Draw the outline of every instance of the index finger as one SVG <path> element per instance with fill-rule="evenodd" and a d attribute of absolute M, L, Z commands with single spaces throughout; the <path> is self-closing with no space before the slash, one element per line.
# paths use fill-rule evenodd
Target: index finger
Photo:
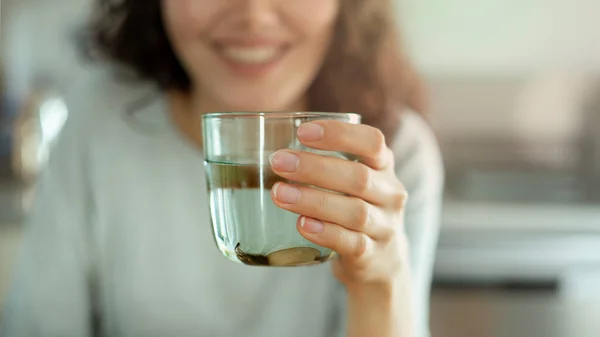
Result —
<path fill-rule="evenodd" d="M 300 126 L 297 132 L 298 139 L 303 144 L 311 148 L 328 151 L 338 151 L 352 154 L 357 156 L 361 162 L 370 167 L 377 170 L 382 170 L 393 166 L 393 155 L 391 151 L 387 146 L 385 136 L 379 129 L 363 124 L 352 124 L 339 121 L 329 120 L 321 120 L 304 123 Z"/>

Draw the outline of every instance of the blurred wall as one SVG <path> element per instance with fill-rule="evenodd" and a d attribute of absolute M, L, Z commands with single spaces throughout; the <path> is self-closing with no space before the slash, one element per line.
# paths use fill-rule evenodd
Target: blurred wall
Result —
<path fill-rule="evenodd" d="M 583 124 L 584 107 L 590 96 L 597 95 L 597 83 L 600 72 L 600 0 L 398 0 L 397 12 L 406 36 L 406 43 L 418 66 L 426 76 L 431 88 L 432 120 L 442 138 L 484 137 L 493 139 L 511 137 L 527 140 L 571 141 L 577 137 Z"/>
<path fill-rule="evenodd" d="M 27 88 L 33 77 L 37 74 L 45 74 L 53 76 L 61 85 L 65 86 L 80 75 L 83 70 L 72 46 L 72 35 L 77 26 L 85 19 L 90 0 L 2 0 L 1 22 L 2 36 L 0 47 L 1 58 L 6 72 L 7 89 L 12 97 L 20 98 L 27 92 Z"/>
<path fill-rule="evenodd" d="M 397 10 L 406 30 L 409 44 L 420 66 L 428 73 L 474 74 L 507 75 L 507 73 L 518 74 L 557 68 L 573 68 L 600 72 L 600 1 L 593 0 L 398 0 L 401 5 Z"/>

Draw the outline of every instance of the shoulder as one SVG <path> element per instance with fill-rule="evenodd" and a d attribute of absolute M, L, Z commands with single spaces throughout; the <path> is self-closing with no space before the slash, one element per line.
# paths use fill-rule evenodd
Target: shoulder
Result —
<path fill-rule="evenodd" d="M 396 171 L 399 178 L 404 184 L 411 195 L 411 200 L 427 194 L 436 194 L 441 195 L 444 181 L 444 171 L 443 162 L 438 143 L 433 130 L 421 115 L 413 111 L 406 111 L 402 115 L 399 127 L 391 147 L 395 155 L 396 161 Z"/>
<path fill-rule="evenodd" d="M 88 68 L 85 74 L 66 90 L 65 98 L 69 111 L 73 113 L 74 117 L 81 119 L 93 120 L 97 122 L 103 119 L 112 117 L 126 110 L 137 101 L 141 100 L 145 96 L 158 93 L 157 88 L 147 82 L 126 80 L 116 72 L 119 72 L 114 67 L 107 65 L 98 65 Z"/>
<path fill-rule="evenodd" d="M 107 158 L 119 158 L 141 147 L 135 147 L 147 139 L 146 134 L 141 132 L 137 125 L 146 126 L 146 121 L 160 126 L 167 125 L 159 119 L 157 124 L 155 116 L 162 116 L 162 106 L 155 103 L 161 101 L 161 93 L 152 86 L 144 83 L 134 84 L 121 81 L 106 69 L 94 69 L 65 91 L 64 97 L 68 114 L 66 122 L 60 131 L 57 140 L 53 143 L 49 153 L 52 164 L 47 166 L 52 170 L 64 170 L 66 166 L 71 166 L 73 170 L 80 170 L 85 171 L 92 167 L 106 169 L 105 163 Z"/>
<path fill-rule="evenodd" d="M 144 109 L 157 97 L 161 97 L 161 93 L 156 87 L 149 83 L 128 81 L 120 78 L 114 69 L 109 66 L 97 66 L 88 69 L 83 76 L 64 91 L 64 99 L 67 107 L 68 115 L 67 122 L 61 134 L 72 139 L 94 138 L 99 135 L 103 137 L 109 134 L 113 137 L 117 137 L 128 130 L 125 122 L 129 112 Z"/>

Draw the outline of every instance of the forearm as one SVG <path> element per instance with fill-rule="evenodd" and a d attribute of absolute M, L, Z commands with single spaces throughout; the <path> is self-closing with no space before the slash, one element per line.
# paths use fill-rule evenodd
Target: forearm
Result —
<path fill-rule="evenodd" d="M 388 287 L 380 287 L 369 289 L 348 289 L 348 316 L 347 325 L 348 337 L 362 337 L 367 336 L 390 337 L 414 337 L 414 332 L 412 311 L 410 279 L 408 273 L 398 277 L 398 280 Z"/>

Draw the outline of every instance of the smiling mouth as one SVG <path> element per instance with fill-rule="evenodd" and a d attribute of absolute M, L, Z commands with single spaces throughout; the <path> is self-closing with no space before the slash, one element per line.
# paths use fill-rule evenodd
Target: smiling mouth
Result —
<path fill-rule="evenodd" d="M 270 64 L 280 59 L 287 51 L 289 47 L 284 45 L 262 46 L 233 46 L 221 45 L 217 48 L 219 53 L 226 61 L 240 65 L 254 66 Z"/>

